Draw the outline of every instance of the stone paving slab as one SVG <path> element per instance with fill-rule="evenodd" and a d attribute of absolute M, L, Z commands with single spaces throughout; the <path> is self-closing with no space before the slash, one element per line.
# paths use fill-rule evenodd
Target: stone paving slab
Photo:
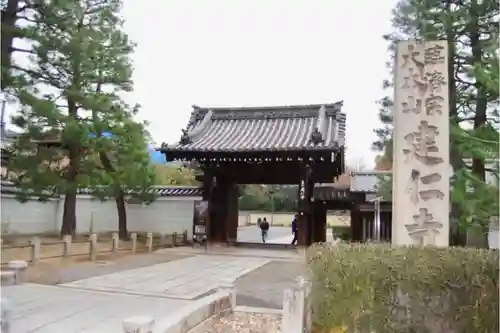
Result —
<path fill-rule="evenodd" d="M 240 257 L 257 258 L 262 258 L 274 260 L 285 260 L 302 261 L 305 259 L 297 249 L 264 249 L 252 248 L 238 247 L 216 246 L 212 246 L 207 249 L 207 252 L 203 247 L 197 246 L 192 247 L 183 247 L 163 249 L 155 252 L 164 254 L 189 255 L 191 256 L 196 255 L 203 255 Z"/>
<path fill-rule="evenodd" d="M 8 299 L 10 307 L 11 319 L 11 332 L 20 333 L 54 333 L 59 332 L 78 333 L 105 333 L 122 332 L 122 319 L 132 316 L 143 315 L 159 318 L 168 316 L 182 308 L 187 306 L 192 302 L 159 297 L 136 296 L 116 293 L 81 290 L 53 286 L 30 284 L 2 287 L 2 296 Z"/>
<path fill-rule="evenodd" d="M 222 281 L 234 280 L 268 263 L 269 259 L 259 258 L 220 256 L 199 255 L 193 257 L 156 265 L 86 279 L 59 285 L 65 287 L 89 290 L 119 292 L 129 294 L 173 298 L 187 300 L 192 300 L 207 294 L 218 287 Z"/>
<path fill-rule="evenodd" d="M 260 307 L 278 309 L 282 309 L 284 289 L 293 287 L 297 283 L 296 280 L 299 276 L 307 276 L 307 268 L 304 262 L 282 261 L 274 260 L 248 274 L 237 279 L 236 282 L 237 297 L 236 301 L 237 305 L 241 306 Z"/>

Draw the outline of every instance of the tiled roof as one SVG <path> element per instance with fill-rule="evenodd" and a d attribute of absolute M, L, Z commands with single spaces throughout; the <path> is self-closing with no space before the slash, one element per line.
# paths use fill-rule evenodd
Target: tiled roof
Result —
<path fill-rule="evenodd" d="M 373 171 L 371 172 L 355 172 L 351 173 L 350 188 L 350 192 L 359 192 L 376 193 L 376 186 L 378 183 L 380 176 L 385 176 L 389 177 L 393 173 L 389 171 Z"/>
<path fill-rule="evenodd" d="M 342 102 L 338 102 L 333 104 L 266 107 L 220 108 L 202 108 L 194 106 L 190 122 L 179 143 L 175 145 L 162 147 L 162 152 L 175 151 L 212 151 L 233 152 L 281 150 L 326 149 L 334 149 L 344 146 L 346 124 L 346 116 L 341 112 Z"/>
<path fill-rule="evenodd" d="M 186 186 L 187 187 L 179 186 L 156 186 L 151 188 L 149 192 L 162 197 L 167 196 L 179 196 L 183 197 L 196 196 L 202 196 L 202 189 L 198 187 L 194 187 Z M 90 194 L 92 189 L 87 188 L 82 188 L 77 190 L 79 194 Z M 127 193 L 132 193 L 132 191 L 127 191 Z"/>
<path fill-rule="evenodd" d="M 329 201 L 330 200 L 349 200 L 349 189 L 338 189 L 332 186 L 334 184 L 315 184 L 314 189 L 314 199 L 317 200 Z"/>
<path fill-rule="evenodd" d="M 202 189 L 198 187 L 190 186 L 155 186 L 151 188 L 149 193 L 153 193 L 161 197 L 183 197 L 202 196 Z M 2 181 L 1 184 L 1 194 L 15 194 L 18 190 L 12 182 Z M 78 194 L 91 194 L 91 189 L 87 188 L 78 188 Z"/>

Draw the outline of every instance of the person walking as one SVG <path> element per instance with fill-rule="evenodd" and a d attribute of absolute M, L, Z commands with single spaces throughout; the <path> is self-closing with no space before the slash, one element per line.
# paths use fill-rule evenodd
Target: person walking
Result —
<path fill-rule="evenodd" d="M 266 217 L 265 216 L 260 225 L 262 240 L 263 243 L 266 243 L 266 241 L 268 233 L 269 227 L 270 227 L 268 222 L 267 221 Z"/>
<path fill-rule="evenodd" d="M 292 232 L 294 236 L 292 240 L 291 245 L 295 245 L 298 239 L 297 238 L 298 229 L 297 224 L 297 215 L 295 215 L 294 220 L 292 222 Z"/>

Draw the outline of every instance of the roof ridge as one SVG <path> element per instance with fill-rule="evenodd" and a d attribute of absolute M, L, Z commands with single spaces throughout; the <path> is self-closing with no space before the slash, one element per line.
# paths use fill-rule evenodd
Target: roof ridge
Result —
<path fill-rule="evenodd" d="M 243 111 L 288 111 L 291 109 L 305 109 L 313 111 L 316 111 L 323 106 L 328 107 L 337 107 L 339 112 L 343 105 L 343 101 L 338 101 L 333 103 L 309 104 L 303 104 L 281 105 L 276 105 L 254 106 L 224 106 L 216 107 L 218 106 L 208 107 L 201 107 L 197 105 L 192 105 L 192 109 L 201 111 L 208 110 L 212 110 L 213 112 L 220 111 L 236 111 L 234 112 Z"/>

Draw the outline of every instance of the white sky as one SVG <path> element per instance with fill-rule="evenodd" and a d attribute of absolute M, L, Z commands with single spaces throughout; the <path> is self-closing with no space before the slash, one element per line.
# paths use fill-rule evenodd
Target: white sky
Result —
<path fill-rule="evenodd" d="M 383 96 L 382 80 L 388 76 L 385 64 L 388 58 L 387 45 L 381 35 L 390 31 L 390 12 L 397 0 L 357 1 L 309 0 L 238 0 L 185 0 L 170 1 L 151 0 L 125 2 L 126 29 L 132 39 L 138 44 L 134 58 L 135 99 L 143 106 L 141 117 L 151 121 L 150 130 L 156 142 L 173 143 L 180 138 L 180 131 L 188 122 L 192 104 L 203 106 L 242 106 L 308 104 L 333 102 L 344 100 L 344 110 L 347 114 L 347 128 L 348 162 L 355 163 L 362 159 L 367 165 L 372 166 L 375 154 L 369 148 L 375 137 L 372 130 L 378 125 L 376 100 Z"/>
<path fill-rule="evenodd" d="M 388 58 L 387 45 L 381 35 L 390 31 L 390 12 L 397 0 L 361 1 L 305 0 L 209 0 L 145 0 L 137 1 L 127 0 L 123 13 L 126 20 L 125 29 L 137 46 L 133 59 L 135 91 L 126 97 L 128 102 L 143 105 L 139 117 L 151 121 L 149 129 L 156 143 L 174 143 L 180 138 L 181 130 L 187 124 L 193 103 L 200 106 L 241 106 L 311 104 L 329 103 L 344 100 L 344 110 L 347 114 L 347 130 L 348 162 L 352 165 L 361 162 L 371 167 L 376 154 L 369 149 L 374 138 L 373 129 L 378 126 L 378 107 L 375 101 L 384 95 L 381 84 L 388 74 L 385 64 Z"/>

